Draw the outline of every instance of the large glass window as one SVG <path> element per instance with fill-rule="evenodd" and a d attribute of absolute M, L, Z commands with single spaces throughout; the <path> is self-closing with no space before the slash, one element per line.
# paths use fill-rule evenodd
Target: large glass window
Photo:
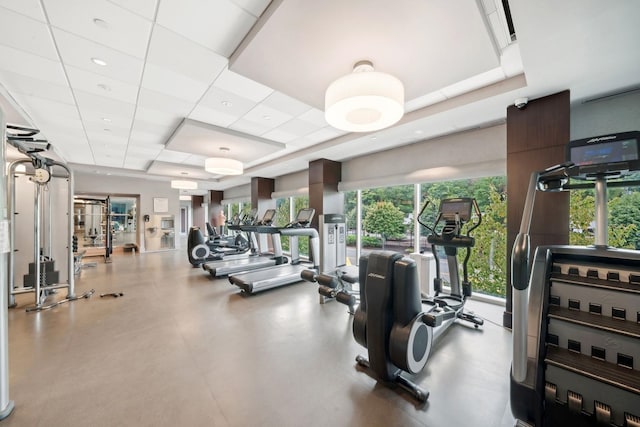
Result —
<path fill-rule="evenodd" d="M 305 208 L 309 208 L 309 201 L 308 196 L 296 196 L 276 199 L 276 212 L 275 225 L 281 227 L 285 226 L 294 220 L 299 210 Z M 299 240 L 299 252 L 300 256 L 309 257 L 309 243 L 308 238 L 301 238 Z M 290 253 L 290 238 L 287 236 L 281 236 L 282 246 L 284 253 Z"/>

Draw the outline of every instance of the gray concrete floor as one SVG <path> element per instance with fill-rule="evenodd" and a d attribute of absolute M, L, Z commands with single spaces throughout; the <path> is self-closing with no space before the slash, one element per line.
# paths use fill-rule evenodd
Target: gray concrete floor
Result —
<path fill-rule="evenodd" d="M 26 313 L 24 307 L 33 303 L 32 295 L 19 295 L 19 307 L 9 310 L 10 396 L 16 406 L 13 412 L 0 426 L 437 426 L 513 426 L 508 400 L 511 333 L 500 326 L 503 307 L 471 301 L 468 307 L 488 320 L 480 331 L 457 324 L 441 339 L 424 371 L 413 379 L 431 392 L 429 402 L 420 408 L 407 395 L 391 390 L 355 368 L 355 355 L 367 353 L 351 337 L 351 320 L 345 306 L 335 303 L 319 305 L 316 286 L 303 282 L 247 297 L 225 279 L 212 279 L 201 269 L 191 268 L 182 250 L 169 252 L 116 256 L 112 263 L 83 270 L 77 282 L 78 294 L 94 287 L 96 295 L 39 313 Z M 121 298 L 100 298 L 99 293 L 124 292 Z"/>

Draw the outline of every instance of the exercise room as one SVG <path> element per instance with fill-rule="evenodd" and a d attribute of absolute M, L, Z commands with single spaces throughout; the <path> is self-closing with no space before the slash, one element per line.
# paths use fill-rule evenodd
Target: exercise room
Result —
<path fill-rule="evenodd" d="M 150 0 L 0 0 L 0 221 L 0 426 L 231 426 L 474 426 L 479 427 L 640 426 L 640 54 L 640 3 L 634 0 L 478 0 L 474 1 Z"/>

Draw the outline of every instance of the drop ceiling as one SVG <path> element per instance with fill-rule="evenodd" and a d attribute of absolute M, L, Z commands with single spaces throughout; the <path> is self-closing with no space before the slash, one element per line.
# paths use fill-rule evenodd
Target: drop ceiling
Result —
<path fill-rule="evenodd" d="M 253 175 L 271 178 L 305 169 L 309 161 L 321 158 L 343 161 L 370 153 L 504 121 L 507 107 L 518 97 L 536 98 L 569 88 L 573 103 L 640 86 L 640 55 L 636 54 L 639 35 L 640 3 L 635 0 L 509 1 L 517 38 L 510 37 L 501 0 L 454 2 L 443 0 L 220 0 L 208 1 L 195 0 L 0 0 L 0 98 L 10 121 L 38 127 L 53 146 L 56 156 L 71 164 L 74 170 L 164 180 L 186 178 L 197 180 L 201 189 L 223 190 L 247 183 Z M 355 62 L 370 59 L 378 70 L 396 75 L 406 84 L 405 116 L 396 126 L 371 134 L 349 134 L 330 127 L 323 117 L 323 92 L 331 81 L 349 72 Z M 236 177 L 220 177 L 203 171 L 205 157 L 217 154 L 221 145 L 230 148 L 229 155 L 243 162 L 246 174 Z"/>

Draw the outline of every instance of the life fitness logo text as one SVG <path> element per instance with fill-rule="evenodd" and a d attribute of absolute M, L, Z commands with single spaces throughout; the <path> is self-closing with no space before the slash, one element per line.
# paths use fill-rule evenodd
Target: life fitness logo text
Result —
<path fill-rule="evenodd" d="M 607 136 L 603 137 L 600 137 L 591 139 L 586 142 L 588 143 L 592 143 L 605 141 L 613 139 L 616 139 L 616 136 Z"/>
<path fill-rule="evenodd" d="M 385 280 L 386 278 L 387 277 L 376 273 L 370 273 L 369 272 L 368 277 L 376 278 L 378 279 Z"/>

